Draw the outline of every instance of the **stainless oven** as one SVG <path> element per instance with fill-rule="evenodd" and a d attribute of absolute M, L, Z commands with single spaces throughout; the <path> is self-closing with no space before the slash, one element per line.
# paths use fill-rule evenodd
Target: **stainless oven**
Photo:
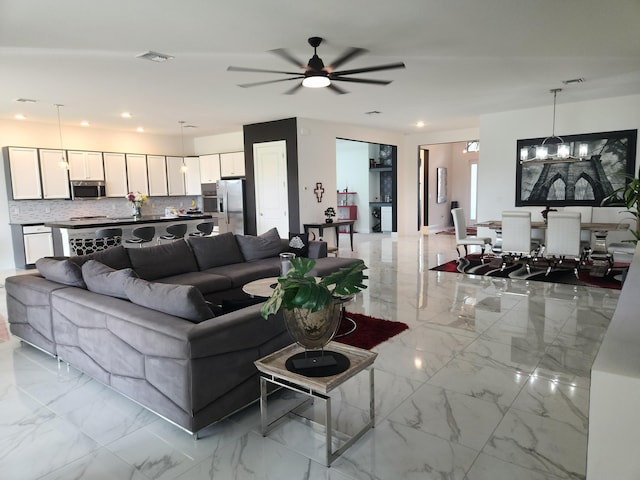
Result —
<path fill-rule="evenodd" d="M 201 188 L 202 192 L 203 203 L 203 207 L 202 211 L 206 214 L 214 213 L 218 213 L 219 209 L 218 208 L 217 184 L 213 183 L 207 184 L 202 184 Z"/>
<path fill-rule="evenodd" d="M 92 199 L 101 199 L 106 197 L 105 181 L 71 181 L 71 195 L 73 200 Z"/>

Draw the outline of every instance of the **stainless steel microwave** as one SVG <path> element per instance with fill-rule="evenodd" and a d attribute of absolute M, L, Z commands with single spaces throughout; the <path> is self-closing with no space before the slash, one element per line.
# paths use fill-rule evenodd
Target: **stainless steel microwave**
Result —
<path fill-rule="evenodd" d="M 73 200 L 94 199 L 101 199 L 106 197 L 105 181 L 71 181 L 71 195 Z"/>

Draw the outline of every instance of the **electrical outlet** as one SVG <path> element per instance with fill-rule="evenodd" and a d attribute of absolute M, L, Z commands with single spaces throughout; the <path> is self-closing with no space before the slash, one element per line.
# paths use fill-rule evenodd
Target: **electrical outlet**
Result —
<path fill-rule="evenodd" d="M 50 213 L 50 209 L 49 207 L 45 207 L 44 211 L 46 212 L 44 213 Z"/>
<path fill-rule="evenodd" d="M 13 207 L 12 209 L 12 213 L 15 215 L 19 214 L 19 208 L 17 207 Z"/>

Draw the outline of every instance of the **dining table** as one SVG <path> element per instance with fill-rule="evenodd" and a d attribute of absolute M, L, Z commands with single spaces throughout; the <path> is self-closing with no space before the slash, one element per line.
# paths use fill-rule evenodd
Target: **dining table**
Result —
<path fill-rule="evenodd" d="M 623 222 L 583 222 L 581 225 L 581 230 L 590 231 L 594 233 L 595 239 L 593 247 L 593 254 L 607 254 L 607 247 L 606 240 L 609 231 L 621 231 L 628 230 L 629 225 Z M 489 220 L 485 221 L 479 222 L 474 226 L 492 229 L 496 232 L 496 241 L 494 244 L 494 251 L 497 246 L 500 251 L 501 241 L 502 220 Z M 546 222 L 540 222 L 536 221 L 531 223 L 531 228 L 536 229 L 545 230 L 547 226 Z"/>

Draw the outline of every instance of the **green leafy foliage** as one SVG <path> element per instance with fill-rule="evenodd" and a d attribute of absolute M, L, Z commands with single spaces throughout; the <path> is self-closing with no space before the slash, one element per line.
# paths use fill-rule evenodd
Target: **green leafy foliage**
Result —
<path fill-rule="evenodd" d="M 335 297 L 343 297 L 355 294 L 368 287 L 362 282 L 368 278 L 363 272 L 367 267 L 361 262 L 348 266 L 326 276 L 319 281 L 309 274 L 315 266 L 316 261 L 308 258 L 295 258 L 290 261 L 292 267 L 285 276 L 279 278 L 278 283 L 272 294 L 262 306 L 261 313 L 264 318 L 276 313 L 280 308 L 290 309 L 297 308 L 304 308 L 314 312 L 320 310 L 332 302 Z"/>
<path fill-rule="evenodd" d="M 626 176 L 627 180 L 626 184 L 615 191 L 603 200 L 602 204 L 603 206 L 612 205 L 618 205 L 626 207 L 625 213 L 633 215 L 636 220 L 636 228 L 630 230 L 636 239 L 628 241 L 630 242 L 637 243 L 640 239 L 640 178 L 630 176 Z"/>

